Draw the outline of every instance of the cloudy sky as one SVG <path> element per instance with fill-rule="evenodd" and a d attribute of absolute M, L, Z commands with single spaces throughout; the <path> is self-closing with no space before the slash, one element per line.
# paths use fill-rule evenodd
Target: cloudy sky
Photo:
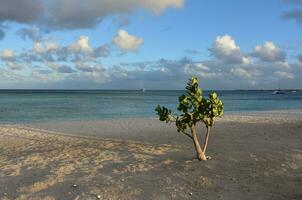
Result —
<path fill-rule="evenodd" d="M 302 88 L 302 0 L 159 0 L 23 0 L 0 0 L 0 89 L 138 89 L 144 87 L 148 89 L 182 89 L 187 77 L 198 76 L 204 89 L 273 89 L 277 87 L 279 79 L 283 88 Z"/>

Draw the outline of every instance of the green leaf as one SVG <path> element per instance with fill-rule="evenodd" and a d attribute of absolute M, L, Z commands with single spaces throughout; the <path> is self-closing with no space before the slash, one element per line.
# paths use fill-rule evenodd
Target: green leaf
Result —
<path fill-rule="evenodd" d="M 223 115 L 224 107 L 223 102 L 219 98 L 217 92 L 212 92 L 209 96 L 209 98 L 204 98 L 202 95 L 202 90 L 199 86 L 198 78 L 192 77 L 187 83 L 186 88 L 186 93 L 179 97 L 179 103 L 177 109 L 181 114 L 177 117 L 172 117 L 172 111 L 164 107 L 157 106 L 155 110 L 159 116 L 159 120 L 168 122 L 173 120 L 172 118 L 176 119 L 176 125 L 178 131 L 183 131 L 189 127 L 194 123 L 200 121 L 204 122 L 206 126 L 212 126 L 214 123 L 214 119 Z"/>
<path fill-rule="evenodd" d="M 155 110 L 156 111 L 160 121 L 164 121 L 168 122 L 171 121 L 171 115 L 172 111 L 171 110 L 166 108 L 167 107 L 162 107 L 158 105 Z"/>

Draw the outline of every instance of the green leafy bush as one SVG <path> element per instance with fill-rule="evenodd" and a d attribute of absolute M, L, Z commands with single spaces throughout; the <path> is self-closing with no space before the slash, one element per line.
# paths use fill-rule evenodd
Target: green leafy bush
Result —
<path fill-rule="evenodd" d="M 211 93 L 207 99 L 202 96 L 202 91 L 199 87 L 198 83 L 198 79 L 196 77 L 192 77 L 188 82 L 186 88 L 186 94 L 180 96 L 179 99 L 178 111 L 182 114 L 173 114 L 171 110 L 165 107 L 157 106 L 155 110 L 156 111 L 160 121 L 164 121 L 167 123 L 171 122 L 175 122 L 177 129 L 177 131 L 182 133 L 189 137 L 193 141 L 197 156 L 198 160 L 206 160 L 209 158 L 205 154 L 208 145 L 208 141 L 210 132 L 210 128 L 214 125 L 215 118 L 223 116 L 224 107 L 223 103 L 215 92 Z M 203 122 L 205 125 L 207 130 L 204 143 L 203 149 L 201 149 L 200 142 L 198 136 L 196 132 L 196 126 L 198 122 Z M 188 127 L 190 129 L 190 133 L 187 132 Z"/>

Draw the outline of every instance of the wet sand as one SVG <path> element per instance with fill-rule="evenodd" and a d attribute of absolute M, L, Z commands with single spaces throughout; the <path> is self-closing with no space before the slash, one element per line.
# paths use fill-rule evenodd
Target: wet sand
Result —
<path fill-rule="evenodd" d="M 130 119 L 90 121 L 55 122 L 28 124 L 0 125 L 0 199 L 98 199 L 98 194 L 101 199 L 226 199 L 234 200 L 238 199 L 302 199 L 302 112 L 298 111 L 293 113 L 285 112 L 271 112 L 249 114 L 245 116 L 235 114 L 226 116 L 218 121 L 212 131 L 209 147 L 207 153 L 213 159 L 206 161 L 198 161 L 194 159 L 193 143 L 181 134 L 177 132 L 173 124 L 169 125 L 154 119 Z M 201 124 L 198 132 L 204 134 L 204 128 Z"/>

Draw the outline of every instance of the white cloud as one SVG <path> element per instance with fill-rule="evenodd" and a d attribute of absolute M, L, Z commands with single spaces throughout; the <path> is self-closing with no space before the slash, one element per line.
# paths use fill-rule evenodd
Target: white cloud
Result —
<path fill-rule="evenodd" d="M 194 64 L 197 69 L 206 71 L 210 71 L 210 68 L 205 65 L 202 63 L 196 63 Z"/>
<path fill-rule="evenodd" d="M 221 73 L 211 72 L 206 72 L 202 71 L 198 73 L 198 76 L 204 78 L 217 78 L 222 76 L 222 74 Z"/>
<path fill-rule="evenodd" d="M 144 42 L 141 38 L 131 35 L 124 30 L 122 29 L 120 30 L 119 30 L 117 34 L 113 39 L 113 43 L 119 47 L 121 49 L 127 51 L 134 51 L 138 49 L 143 43 Z"/>
<path fill-rule="evenodd" d="M 68 48 L 71 52 L 78 53 L 82 52 L 85 53 L 91 53 L 92 51 L 92 49 L 89 44 L 89 37 L 87 36 L 80 36 L 78 40 L 69 46 Z"/>
<path fill-rule="evenodd" d="M 158 15 L 168 8 L 172 7 L 177 8 L 182 8 L 185 0 L 116 0 L 112 1 L 108 0 L 52 0 L 48 1 L 42 0 L 0 0 L 0 22 L 14 22 L 32 25 L 38 25 L 42 27 L 58 29 L 69 29 L 92 28 L 107 16 L 117 14 L 129 14 L 139 8 L 146 9 Z"/>
<path fill-rule="evenodd" d="M 263 44 L 264 45 L 259 45 L 255 47 L 253 54 L 253 55 L 263 61 L 269 62 L 273 62 L 284 61 L 286 58 L 286 54 L 278 48 L 276 46 L 273 42 L 269 41 L 268 41 Z"/>
<path fill-rule="evenodd" d="M 96 72 L 100 72 L 104 70 L 103 69 L 101 65 L 99 64 L 91 65 L 93 64 L 80 63 L 76 63 L 75 67 L 80 71 L 90 73 Z"/>
<path fill-rule="evenodd" d="M 250 62 L 249 58 L 243 55 L 240 49 L 236 44 L 235 40 L 230 36 L 229 35 L 226 35 L 222 36 L 218 36 L 215 41 L 213 47 L 210 49 L 213 54 L 215 57 L 228 63 L 235 64 L 247 64 Z"/>
<path fill-rule="evenodd" d="M 1 58 L 6 61 L 13 60 L 14 58 L 14 51 L 11 49 L 4 49 L 1 53 Z"/>
<path fill-rule="evenodd" d="M 59 47 L 56 43 L 50 42 L 43 42 L 45 43 L 39 42 L 35 42 L 33 48 L 34 52 L 38 53 L 42 53 L 49 52 L 49 51 L 58 49 Z"/>
<path fill-rule="evenodd" d="M 219 72 L 210 71 L 212 70 L 209 67 L 202 63 L 198 62 L 196 63 L 188 63 L 183 66 L 184 73 L 190 76 L 196 76 L 204 78 L 214 78 L 221 77 L 222 74 Z"/>
<path fill-rule="evenodd" d="M 252 74 L 245 69 L 240 67 L 235 67 L 237 68 L 232 68 L 231 71 L 232 74 L 239 77 L 244 78 L 248 78 L 248 79 L 252 78 Z"/>
<path fill-rule="evenodd" d="M 82 63 L 79 64 L 76 64 L 76 67 L 79 71 L 91 73 L 94 72 L 95 69 L 93 69 L 95 68 L 89 65 L 86 65 Z"/>
<path fill-rule="evenodd" d="M 167 8 L 170 7 L 181 8 L 183 6 L 184 2 L 184 0 L 137 0 L 136 3 L 140 4 L 147 9 L 149 9 L 153 11 L 153 12 L 158 14 L 163 11 Z"/>
<path fill-rule="evenodd" d="M 284 61 L 278 61 L 274 63 L 274 67 L 275 66 L 282 69 L 290 69 L 291 68 L 289 63 Z"/>
<path fill-rule="evenodd" d="M 45 67 L 45 63 L 53 63 L 61 65 L 68 63 L 85 62 L 100 63 L 102 58 L 110 56 L 112 48 L 111 49 L 112 44 L 104 44 L 99 46 L 95 48 L 91 47 L 89 43 L 89 36 L 81 36 L 75 41 L 65 46 L 59 46 L 57 43 L 50 40 L 45 40 L 38 42 L 34 42 L 32 49 L 23 50 L 18 54 L 14 55 L 13 50 L 7 49 L 0 53 L 0 58 L 6 61 L 11 61 L 15 60 L 21 63 L 35 63 Z"/>
<path fill-rule="evenodd" d="M 48 25 L 57 28 L 71 29 L 80 28 L 91 28 L 95 26 L 98 22 L 102 21 L 105 16 L 116 14 L 128 14 L 137 9 L 138 8 L 143 8 L 151 11 L 156 14 L 160 14 L 165 10 L 170 7 L 180 8 L 184 5 L 184 0 L 116 0 L 112 1 L 106 0 L 53 0 L 48 2 Z"/>
<path fill-rule="evenodd" d="M 242 59 L 242 63 L 245 64 L 250 64 L 251 63 L 251 59 L 247 57 L 243 56 Z"/>
<path fill-rule="evenodd" d="M 110 56 L 111 50 L 111 44 L 104 44 L 99 46 L 95 48 L 91 47 L 89 43 L 89 36 L 80 36 L 77 40 L 65 46 L 59 46 L 57 43 L 50 40 L 46 40 L 39 42 L 34 42 L 32 50 L 28 51 L 21 52 L 19 56 L 18 55 L 18 60 L 28 62 L 81 62 L 86 61 L 99 62 L 101 58 Z"/>
<path fill-rule="evenodd" d="M 6 63 L 6 64 L 10 69 L 14 71 L 15 70 L 19 70 L 23 69 L 24 66 L 21 64 L 14 62 L 9 61 L 9 62 Z"/>
<path fill-rule="evenodd" d="M 274 73 L 277 77 L 281 78 L 292 79 L 294 79 L 294 75 L 292 73 L 283 71 L 277 71 Z"/>
<path fill-rule="evenodd" d="M 34 43 L 34 47 L 24 50 L 14 51 L 10 49 L 1 52 L 0 57 L 7 57 L 0 70 L 1 71 L 9 71 L 24 79 L 24 83 L 33 84 L 35 81 L 47 84 L 67 83 L 67 87 L 83 84 L 89 88 L 89 84 L 94 85 L 102 84 L 103 88 L 119 88 L 122 84 L 122 88 L 135 88 L 139 83 L 143 87 L 151 87 L 164 89 L 169 88 L 179 88 L 186 79 L 191 76 L 195 76 L 199 77 L 202 83 L 203 87 L 210 88 L 267 88 L 271 87 L 276 78 L 288 79 L 288 85 L 293 85 L 301 82 L 298 78 L 301 73 L 301 58 L 297 56 L 295 63 L 285 61 L 266 62 L 254 57 L 247 58 L 250 63 L 244 61 L 245 58 L 233 39 L 229 36 L 217 37 L 217 49 L 226 57 L 220 57 L 220 59 L 194 61 L 193 59 L 185 57 L 178 60 L 161 59 L 156 61 L 126 62 L 115 63 L 102 68 L 103 58 L 111 54 L 112 50 L 118 50 L 118 48 L 112 48 L 114 41 L 110 43 L 106 43 L 97 47 L 90 47 L 88 36 L 82 36 L 70 44 L 59 46 L 55 43 L 49 40 L 45 40 Z M 131 35 L 125 31 L 127 36 L 118 33 L 115 38 L 121 36 L 117 42 L 125 48 L 119 47 L 125 51 L 133 51 L 141 46 L 136 42 L 137 37 Z M 237 52 L 239 56 L 238 62 L 232 63 L 232 55 Z"/>
<path fill-rule="evenodd" d="M 23 81 L 24 79 L 24 77 L 22 75 L 18 74 L 17 75 L 14 71 L 4 70 L 0 70 L 0 77 L 1 77 L 0 81 L 8 82 L 11 81 L 15 81 L 15 80 L 19 81 Z"/>

